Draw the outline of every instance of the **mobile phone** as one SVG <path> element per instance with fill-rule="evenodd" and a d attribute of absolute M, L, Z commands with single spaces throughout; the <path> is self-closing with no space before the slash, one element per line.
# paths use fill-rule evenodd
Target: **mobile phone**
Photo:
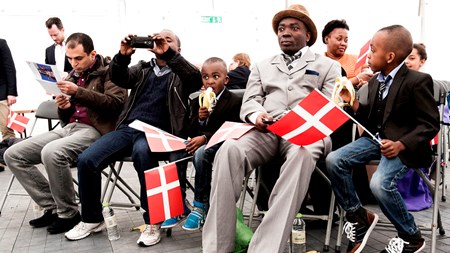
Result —
<path fill-rule="evenodd" d="M 263 118 L 263 120 L 262 120 L 264 124 L 270 125 L 276 122 L 275 120 L 270 120 L 267 118 Z"/>

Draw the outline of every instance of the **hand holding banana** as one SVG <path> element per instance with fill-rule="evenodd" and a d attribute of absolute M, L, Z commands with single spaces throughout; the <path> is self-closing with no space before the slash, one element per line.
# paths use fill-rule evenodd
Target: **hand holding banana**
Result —
<path fill-rule="evenodd" d="M 345 77 L 337 77 L 336 80 L 334 88 L 332 94 L 332 99 L 337 105 L 342 106 L 346 106 L 348 105 L 353 106 L 354 101 L 356 96 L 356 93 L 354 88 L 351 82 Z M 340 95 L 341 91 L 345 91 L 343 90 L 347 90 L 350 96 L 350 99 L 347 104 L 347 102 L 341 102 L 342 99 L 341 99 Z"/>
<path fill-rule="evenodd" d="M 204 107 L 208 108 L 208 110 L 210 113 L 213 109 L 213 105 L 215 105 L 216 101 L 216 96 L 214 92 L 211 87 L 208 87 L 207 89 L 202 92 L 199 96 L 199 103 L 200 107 Z"/>

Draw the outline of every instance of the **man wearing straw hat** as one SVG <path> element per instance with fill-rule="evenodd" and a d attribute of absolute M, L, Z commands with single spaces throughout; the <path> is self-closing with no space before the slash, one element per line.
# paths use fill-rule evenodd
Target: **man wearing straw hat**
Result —
<path fill-rule="evenodd" d="M 301 147 L 290 143 L 268 131 L 265 122 L 278 119 L 297 104 L 316 88 L 330 98 L 336 77 L 340 76 L 341 71 L 338 63 L 322 55 L 313 53 L 309 47 L 315 43 L 317 36 L 317 30 L 306 9 L 301 5 L 295 4 L 275 15 L 272 22 L 282 53 L 268 58 L 254 65 L 249 78 L 240 113 L 241 120 L 255 125 L 255 128 L 237 140 L 227 140 L 216 155 L 213 169 L 214 173 L 210 196 L 210 208 L 203 231 L 203 252 L 232 252 L 235 246 L 236 213 L 235 204 L 239 198 L 244 176 L 254 168 L 264 165 L 276 156 L 281 157 L 282 165 L 278 179 L 269 198 L 269 209 L 255 232 L 247 252 L 282 252 L 291 230 L 293 221 L 306 194 L 312 172 L 318 159 L 331 149 L 330 139 L 326 138 L 310 145 Z"/>

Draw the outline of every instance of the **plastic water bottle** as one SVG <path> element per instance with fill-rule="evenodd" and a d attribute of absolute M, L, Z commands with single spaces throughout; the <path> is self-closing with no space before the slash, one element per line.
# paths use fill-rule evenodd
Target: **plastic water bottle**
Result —
<path fill-rule="evenodd" d="M 103 203 L 103 207 L 102 212 L 107 230 L 108 235 L 108 239 L 112 241 L 114 240 L 118 240 L 120 237 L 117 220 L 113 210 L 114 209 L 110 208 L 109 203 Z"/>
<path fill-rule="evenodd" d="M 306 228 L 304 220 L 302 218 L 302 214 L 299 213 L 294 220 L 291 235 L 290 242 L 291 240 L 292 244 L 291 252 L 294 253 L 302 253 L 306 252 Z"/>

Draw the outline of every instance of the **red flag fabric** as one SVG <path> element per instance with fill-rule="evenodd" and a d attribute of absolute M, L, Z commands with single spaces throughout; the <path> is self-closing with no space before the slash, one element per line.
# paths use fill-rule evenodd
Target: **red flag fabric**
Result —
<path fill-rule="evenodd" d="M 205 149 L 206 149 L 216 144 L 224 141 L 228 139 L 238 139 L 243 135 L 249 131 L 250 129 L 254 128 L 254 126 L 250 124 L 226 121 L 222 125 L 214 134 L 209 141 L 205 147 Z"/>
<path fill-rule="evenodd" d="M 145 132 L 148 144 L 152 152 L 170 152 L 178 150 L 185 149 L 186 148 L 185 139 L 183 139 L 168 133 L 160 129 L 139 120 L 136 120 L 129 125 L 129 126 L 141 131 Z"/>
<path fill-rule="evenodd" d="M 7 122 L 7 127 L 12 129 L 20 133 L 24 132 L 27 125 L 30 119 L 17 113 L 12 111 L 9 111 Z"/>
<path fill-rule="evenodd" d="M 267 128 L 269 130 L 292 143 L 302 146 L 308 145 L 316 142 L 328 136 L 343 124 L 350 118 L 346 113 L 333 102 L 322 94 L 319 90 L 315 89 L 307 96 L 295 107 L 278 121 Z"/>
<path fill-rule="evenodd" d="M 358 57 L 357 61 L 355 65 L 355 71 L 359 68 L 363 66 L 366 62 L 368 53 L 369 53 L 371 40 L 370 40 L 360 49 L 360 53 Z"/>
<path fill-rule="evenodd" d="M 439 144 L 438 143 L 438 142 L 440 131 L 439 131 L 437 135 L 430 141 L 430 144 L 431 146 Z"/>
<path fill-rule="evenodd" d="M 173 217 L 183 214 L 184 211 L 182 198 L 176 163 L 172 163 L 164 166 L 155 168 L 145 171 L 145 178 L 147 194 L 148 206 L 150 221 L 151 224 L 156 224 Z"/>

